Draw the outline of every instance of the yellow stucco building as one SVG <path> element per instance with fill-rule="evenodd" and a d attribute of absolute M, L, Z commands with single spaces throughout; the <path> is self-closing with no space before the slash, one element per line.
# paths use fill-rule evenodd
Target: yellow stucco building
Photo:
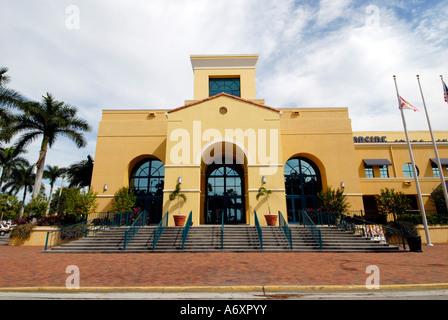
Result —
<path fill-rule="evenodd" d="M 317 193 L 328 186 L 343 187 L 350 204 L 350 210 L 376 210 L 373 196 L 385 187 L 391 187 L 414 198 L 417 193 L 409 168 L 409 155 L 403 132 L 353 132 L 347 108 L 307 108 L 287 109 L 268 106 L 256 96 L 255 74 L 258 55 L 190 56 L 194 75 L 194 99 L 185 101 L 184 106 L 163 110 L 104 110 L 99 127 L 91 190 L 98 192 L 99 211 L 109 211 L 115 191 L 124 186 L 133 187 L 138 196 L 137 205 L 148 212 L 151 223 L 158 223 L 165 212 L 170 211 L 169 225 L 174 225 L 171 215 L 178 213 L 177 201 L 169 201 L 169 195 L 179 182 L 188 201 L 181 201 L 181 214 L 187 214 L 191 211 L 194 225 L 220 223 L 224 212 L 224 223 L 254 224 L 254 211 L 261 215 L 280 211 L 289 222 L 296 222 L 298 210 L 317 208 Z M 411 132 L 414 154 L 419 172 L 425 208 L 433 209 L 428 196 L 441 183 L 433 164 L 434 153 L 428 132 Z M 446 177 L 448 151 L 448 131 L 435 133 Z M 255 199 L 261 186 L 273 191 L 266 202 L 266 197 Z"/>

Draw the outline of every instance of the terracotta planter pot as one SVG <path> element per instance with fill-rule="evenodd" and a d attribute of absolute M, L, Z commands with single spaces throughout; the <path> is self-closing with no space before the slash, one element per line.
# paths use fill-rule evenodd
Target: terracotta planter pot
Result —
<path fill-rule="evenodd" d="M 278 216 L 276 215 L 265 215 L 265 218 L 268 226 L 276 226 Z"/>
<path fill-rule="evenodd" d="M 186 218 L 186 216 L 184 215 L 173 215 L 175 223 L 175 226 L 184 226 Z"/>

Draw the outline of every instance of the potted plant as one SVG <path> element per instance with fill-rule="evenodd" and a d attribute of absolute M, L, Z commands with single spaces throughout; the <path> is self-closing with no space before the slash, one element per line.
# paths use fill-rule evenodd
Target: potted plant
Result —
<path fill-rule="evenodd" d="M 422 252 L 421 247 L 421 236 L 419 236 L 415 227 L 413 223 L 407 222 L 401 222 L 401 227 L 403 231 L 405 237 L 409 246 L 409 250 L 412 252 Z"/>
<path fill-rule="evenodd" d="M 183 226 L 185 222 L 186 218 L 186 216 L 185 215 L 181 215 L 180 210 L 180 198 L 182 198 L 185 202 L 187 199 L 185 195 L 186 194 L 181 193 L 181 188 L 179 183 L 177 183 L 174 191 L 170 193 L 169 198 L 170 202 L 176 199 L 177 197 L 178 201 L 178 215 L 173 215 L 175 223 L 175 226 Z"/>
<path fill-rule="evenodd" d="M 265 196 L 266 196 L 266 199 L 268 207 L 269 214 L 265 216 L 266 221 L 268 226 L 275 226 L 277 222 L 277 218 L 278 218 L 276 214 L 271 214 L 271 212 L 269 202 L 269 195 L 272 194 L 272 190 L 269 190 L 264 187 L 260 187 L 256 196 L 257 201 L 260 197 Z"/>

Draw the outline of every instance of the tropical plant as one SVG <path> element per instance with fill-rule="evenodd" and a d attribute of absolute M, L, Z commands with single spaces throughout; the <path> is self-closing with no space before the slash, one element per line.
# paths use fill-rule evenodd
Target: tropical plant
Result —
<path fill-rule="evenodd" d="M 264 187 L 260 187 L 256 196 L 256 198 L 258 201 L 260 197 L 266 196 L 266 199 L 268 207 L 269 215 L 271 215 L 271 212 L 269 202 L 269 195 L 273 194 L 272 193 L 272 190 L 267 189 Z"/>
<path fill-rule="evenodd" d="M 322 191 L 318 193 L 318 197 L 321 210 L 336 213 L 340 213 L 345 214 L 348 212 L 349 204 L 346 196 L 344 193 L 344 189 L 340 188 L 334 189 L 329 185 L 326 190 L 322 190 Z"/>
<path fill-rule="evenodd" d="M 27 216 L 39 219 L 45 216 L 48 203 L 48 201 L 46 197 L 43 193 L 39 193 L 36 197 L 32 198 L 30 202 L 26 205 L 24 211 Z"/>
<path fill-rule="evenodd" d="M 5 87 L 10 81 L 10 77 L 7 75 L 8 69 L 4 67 L 0 67 L 0 129 L 1 127 L 0 136 L 0 140 L 8 141 L 12 135 L 13 132 L 11 126 L 15 118 L 7 108 L 15 107 L 19 107 L 20 105 L 25 99 L 20 93 L 12 89 Z"/>
<path fill-rule="evenodd" d="M 18 168 L 19 165 L 24 165 L 22 166 L 28 167 L 29 165 L 28 161 L 24 158 L 19 155 L 27 152 L 25 150 L 11 146 L 6 148 L 0 147 L 0 166 L 2 169 L 2 173 L 0 179 L 0 188 L 6 180 L 8 180 L 11 173 L 13 169 Z"/>
<path fill-rule="evenodd" d="M 96 200 L 97 196 L 96 192 L 89 191 L 85 191 L 80 188 L 58 188 L 54 195 L 51 203 L 50 214 L 55 214 L 63 216 L 66 220 L 75 221 L 80 221 L 87 217 L 88 214 L 93 212 L 97 209 L 98 204 Z"/>
<path fill-rule="evenodd" d="M 394 188 L 390 189 L 386 187 L 385 189 L 381 189 L 379 194 L 375 196 L 375 199 L 378 207 L 378 211 L 382 214 L 393 214 L 394 221 L 397 221 L 397 216 L 400 216 L 411 209 L 410 201 L 403 192 L 395 192 Z"/>
<path fill-rule="evenodd" d="M 435 189 L 430 195 L 429 197 L 436 208 L 438 216 L 439 215 L 444 216 L 448 215 L 447 207 L 443 189 L 442 185 L 441 185 Z"/>
<path fill-rule="evenodd" d="M 66 170 L 65 168 L 60 168 L 57 166 L 52 166 L 48 165 L 46 170 L 45 170 L 43 174 L 43 178 L 48 179 L 49 179 L 50 183 L 50 192 L 48 201 L 47 205 L 46 214 L 44 215 L 48 215 L 50 208 L 51 201 L 54 187 L 54 185 L 57 179 L 65 174 Z"/>
<path fill-rule="evenodd" d="M 17 199 L 16 196 L 3 193 L 1 193 L 0 196 L 0 221 L 3 221 L 3 219 L 10 219 L 15 220 L 18 218 L 18 214 L 20 205 L 20 203 Z"/>
<path fill-rule="evenodd" d="M 177 183 L 174 191 L 169 194 L 169 200 L 172 201 L 176 199 L 177 197 L 178 201 L 178 210 L 180 216 L 180 199 L 182 199 L 187 202 L 187 198 L 185 194 L 183 193 L 181 193 L 181 187 L 179 183 Z"/>
<path fill-rule="evenodd" d="M 28 166 L 24 166 L 20 164 L 20 165 L 13 169 L 11 173 L 10 178 L 3 187 L 3 190 L 8 190 L 8 193 L 17 195 L 19 191 L 23 189 L 22 204 L 19 213 L 19 218 L 23 218 L 24 207 L 26 199 L 27 193 L 33 191 L 34 177 L 33 171 L 33 167 Z"/>
<path fill-rule="evenodd" d="M 114 199 L 112 201 L 112 212 L 116 213 L 125 212 L 131 212 L 131 211 L 135 204 L 137 198 L 132 188 L 125 187 L 121 187 L 114 195 Z"/>
<path fill-rule="evenodd" d="M 87 187 L 90 189 L 91 180 L 92 178 L 93 166 L 94 162 L 92 157 L 88 154 L 87 160 L 83 160 L 79 162 L 75 163 L 71 165 L 67 168 L 68 179 L 70 182 L 69 187 Z"/>
<path fill-rule="evenodd" d="M 37 172 L 34 185 L 33 197 L 38 195 L 42 181 L 48 147 L 52 147 L 58 137 L 63 136 L 75 142 L 78 148 L 85 147 L 86 141 L 82 133 L 91 130 L 87 122 L 77 116 L 77 108 L 71 105 L 55 100 L 51 94 L 47 93 L 43 98 L 42 103 L 34 102 L 26 102 L 22 104 L 24 113 L 16 117 L 17 121 L 13 127 L 14 134 L 24 133 L 19 138 L 16 145 L 18 148 L 22 148 L 40 137 L 42 138 L 38 161 L 36 162 Z"/>

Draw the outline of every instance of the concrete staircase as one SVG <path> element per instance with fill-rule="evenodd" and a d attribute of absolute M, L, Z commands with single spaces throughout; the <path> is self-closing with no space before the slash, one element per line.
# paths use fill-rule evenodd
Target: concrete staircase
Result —
<path fill-rule="evenodd" d="M 291 252 L 290 246 L 284 235 L 283 230 L 279 227 L 262 227 L 263 243 L 263 250 L 261 250 L 257 232 L 255 227 L 246 225 L 226 225 L 224 229 L 224 246 L 221 250 L 221 226 L 209 225 L 211 226 L 195 226 L 191 228 L 183 251 L 181 250 L 182 244 L 182 227 L 166 227 L 154 251 L 152 249 L 154 226 L 141 228 L 127 247 L 126 251 L 123 251 L 123 241 L 126 228 L 113 228 L 96 235 L 51 248 L 47 253 L 143 253 L 198 252 Z M 327 252 L 398 252 L 400 248 L 361 237 L 334 227 L 320 226 L 323 246 L 322 251 Z M 292 239 L 294 252 L 321 252 L 316 242 L 304 226 L 291 224 Z"/>

